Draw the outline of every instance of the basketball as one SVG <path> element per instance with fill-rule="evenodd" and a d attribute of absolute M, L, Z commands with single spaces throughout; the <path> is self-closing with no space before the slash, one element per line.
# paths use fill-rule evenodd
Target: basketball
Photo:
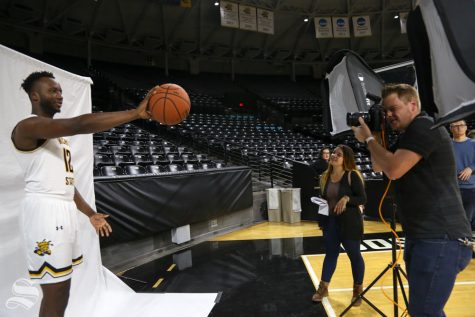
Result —
<path fill-rule="evenodd" d="M 183 121 L 189 114 L 191 105 L 189 97 L 186 91 L 179 85 L 168 83 L 159 86 L 156 91 L 150 98 L 148 103 L 148 107 L 153 119 L 165 125 L 174 125 Z"/>

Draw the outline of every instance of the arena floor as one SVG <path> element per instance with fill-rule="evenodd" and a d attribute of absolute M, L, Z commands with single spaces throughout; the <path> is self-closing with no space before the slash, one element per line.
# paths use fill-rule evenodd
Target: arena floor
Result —
<path fill-rule="evenodd" d="M 323 258 L 323 242 L 320 231 L 313 222 L 304 222 L 297 224 L 273 223 L 266 222 L 217 237 L 211 240 L 120 273 L 121 278 L 137 292 L 182 293 L 218 292 L 222 295 L 209 316 L 337 316 L 349 305 L 352 293 L 352 281 L 349 261 L 345 254 L 341 255 L 330 288 L 330 297 L 321 304 L 315 304 L 310 300 L 320 277 Z M 391 263 L 390 241 L 391 236 L 383 223 L 365 221 L 365 235 L 362 245 L 366 265 L 365 286 Z M 475 307 L 471 302 L 475 296 L 475 259 L 468 268 L 459 275 L 454 290 L 445 310 L 447 316 L 466 317 L 475 315 Z M 393 305 L 385 296 L 382 290 L 392 299 L 392 277 L 389 273 L 368 291 L 366 298 L 388 316 L 393 316 Z M 346 316 L 379 316 L 366 302 L 359 307 L 350 309 Z M 401 292 L 399 295 L 399 315 L 403 314 L 404 304 Z M 401 268 L 405 267 L 401 256 Z M 407 286 L 407 280 L 402 282 Z"/>

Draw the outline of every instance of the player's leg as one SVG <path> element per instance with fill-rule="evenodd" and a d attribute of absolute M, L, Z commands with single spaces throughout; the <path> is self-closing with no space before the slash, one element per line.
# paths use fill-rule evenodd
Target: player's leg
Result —
<path fill-rule="evenodd" d="M 64 316 L 64 313 L 68 303 L 69 298 L 70 286 L 70 279 L 58 283 L 46 284 L 42 284 L 41 286 L 43 293 L 43 297 L 41 303 L 39 317 L 60 317 Z"/>

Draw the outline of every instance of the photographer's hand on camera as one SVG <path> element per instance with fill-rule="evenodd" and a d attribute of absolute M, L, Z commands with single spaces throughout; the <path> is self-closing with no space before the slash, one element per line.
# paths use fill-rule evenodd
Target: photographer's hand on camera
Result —
<path fill-rule="evenodd" d="M 371 131 L 367 125 L 362 117 L 359 117 L 358 122 L 359 120 L 360 126 L 358 127 L 353 126 L 352 129 L 356 138 L 359 142 L 365 142 L 367 139 L 372 137 L 373 135 Z"/>

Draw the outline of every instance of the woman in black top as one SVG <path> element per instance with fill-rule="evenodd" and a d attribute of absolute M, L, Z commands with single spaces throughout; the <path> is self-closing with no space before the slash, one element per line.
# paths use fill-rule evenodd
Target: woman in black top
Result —
<path fill-rule="evenodd" d="M 319 302 L 328 295 L 328 286 L 335 270 L 340 250 L 341 243 L 350 258 L 354 283 L 353 294 L 354 306 L 361 306 L 361 299 L 356 297 L 362 292 L 362 286 L 364 275 L 364 262 L 360 250 L 360 242 L 363 236 L 363 220 L 360 208 L 366 201 L 363 177 L 356 167 L 354 156 L 352 149 L 345 145 L 338 145 L 331 155 L 328 168 L 320 177 L 320 186 L 322 193 L 322 197 L 328 201 L 329 211 L 329 216 L 321 216 L 319 221 L 322 228 L 326 253 L 323 264 L 321 281 L 317 291 L 312 298 L 314 302 Z"/>

